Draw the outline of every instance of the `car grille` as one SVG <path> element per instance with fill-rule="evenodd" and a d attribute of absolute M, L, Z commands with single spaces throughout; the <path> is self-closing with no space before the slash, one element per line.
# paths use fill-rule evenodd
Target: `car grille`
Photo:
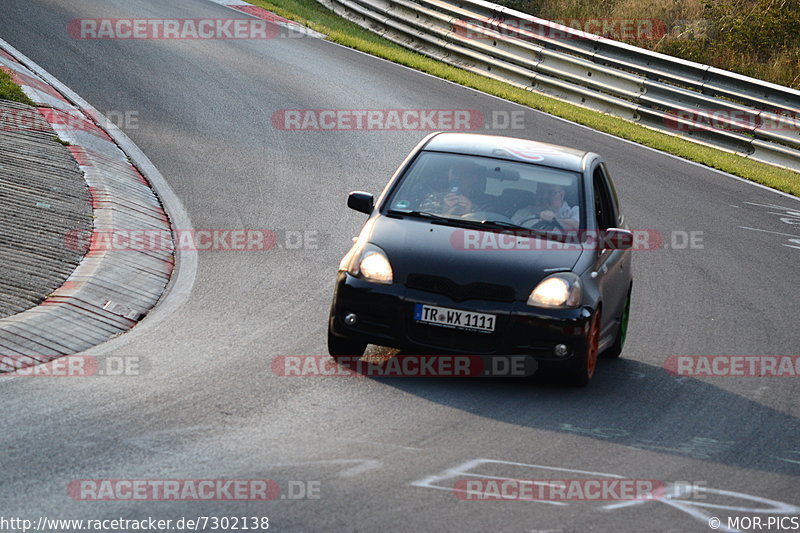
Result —
<path fill-rule="evenodd" d="M 422 274 L 409 274 L 406 283 L 407 288 L 445 295 L 455 301 L 463 301 L 472 299 L 509 302 L 514 301 L 515 295 L 512 287 L 495 284 L 477 282 L 464 285 L 458 284 L 444 277 Z"/>

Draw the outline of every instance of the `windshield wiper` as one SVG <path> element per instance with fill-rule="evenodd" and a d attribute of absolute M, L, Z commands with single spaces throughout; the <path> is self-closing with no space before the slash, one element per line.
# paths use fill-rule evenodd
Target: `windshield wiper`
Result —
<path fill-rule="evenodd" d="M 471 222 L 485 226 L 499 227 L 501 228 L 516 229 L 536 232 L 539 230 L 532 230 L 523 226 L 509 222 L 502 221 L 496 220 L 473 220 L 469 222 Z"/>
<path fill-rule="evenodd" d="M 420 217 L 436 221 L 447 222 L 451 222 L 473 226 L 495 226 L 514 229 L 528 229 L 512 223 L 500 221 L 479 220 L 471 219 L 448 217 L 425 211 L 413 210 L 403 210 L 391 209 L 387 211 L 388 214 Z"/>
<path fill-rule="evenodd" d="M 468 221 L 475 225 L 485 227 L 509 229 L 518 230 L 517 236 L 522 237 L 535 237 L 565 243 L 569 243 L 575 238 L 566 230 L 561 231 L 557 230 L 546 230 L 529 228 L 510 222 L 495 220 L 482 220 L 480 221 Z"/>
<path fill-rule="evenodd" d="M 441 224 L 451 224 L 477 228 L 490 228 L 495 229 L 499 228 L 517 230 L 526 234 L 521 236 L 532 236 L 552 240 L 563 241 L 565 235 L 555 232 L 528 228 L 514 223 L 496 220 L 479 220 L 447 217 L 424 211 L 412 210 L 401 210 L 391 209 L 386 212 L 393 215 L 398 215 L 413 216 L 428 219 Z"/>
<path fill-rule="evenodd" d="M 403 210 L 391 209 L 386 212 L 392 215 L 399 215 L 412 216 L 431 220 L 435 223 L 452 224 L 473 227 L 499 227 L 525 230 L 528 229 L 511 223 L 507 223 L 500 221 L 495 221 L 468 219 L 462 218 L 448 217 L 425 211 L 411 210 Z"/>
<path fill-rule="evenodd" d="M 447 217 L 424 211 L 412 210 L 403 210 L 391 209 L 387 211 L 388 214 L 410 216 L 429 219 L 434 221 L 451 222 L 455 221 L 457 222 L 461 220 L 455 219 Z"/>
<path fill-rule="evenodd" d="M 495 220 L 471 220 L 473 221 L 468 220 L 468 222 L 485 227 L 487 227 L 520 230 L 522 231 L 538 237 L 548 238 L 554 235 L 552 232 L 548 232 L 544 230 L 534 229 L 526 227 L 510 222 Z"/>

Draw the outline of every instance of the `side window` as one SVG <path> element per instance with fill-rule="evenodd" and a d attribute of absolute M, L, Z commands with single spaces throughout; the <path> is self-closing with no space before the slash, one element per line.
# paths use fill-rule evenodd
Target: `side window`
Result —
<path fill-rule="evenodd" d="M 610 192 L 610 197 L 615 213 L 615 218 L 614 227 L 621 227 L 623 224 L 623 215 L 621 211 L 619 201 L 611 175 L 605 163 L 601 163 L 601 167 L 606 179 L 606 183 Z"/>
<path fill-rule="evenodd" d="M 607 229 L 611 227 L 615 227 L 617 223 L 617 216 L 615 208 L 612 202 L 606 179 L 600 166 L 595 169 L 593 177 L 594 201 L 594 207 L 597 219 L 598 225 L 600 229 Z"/>

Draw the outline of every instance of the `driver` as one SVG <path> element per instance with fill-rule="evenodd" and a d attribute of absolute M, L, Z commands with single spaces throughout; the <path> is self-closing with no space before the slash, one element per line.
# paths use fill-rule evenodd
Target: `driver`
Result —
<path fill-rule="evenodd" d="M 536 195 L 536 204 L 519 209 L 512 217 L 512 222 L 528 227 L 543 223 L 557 227 L 555 221 L 566 230 L 579 229 L 579 209 L 577 205 L 572 207 L 564 200 L 565 192 L 563 187 L 556 184 L 540 183 L 537 188 Z"/>
<path fill-rule="evenodd" d="M 475 163 L 467 161 L 458 161 L 448 171 L 448 190 L 431 194 L 423 200 L 420 206 L 420 210 L 439 214 L 460 216 L 469 213 L 486 209 L 490 204 L 490 197 L 483 192 L 485 185 L 485 168 Z"/>

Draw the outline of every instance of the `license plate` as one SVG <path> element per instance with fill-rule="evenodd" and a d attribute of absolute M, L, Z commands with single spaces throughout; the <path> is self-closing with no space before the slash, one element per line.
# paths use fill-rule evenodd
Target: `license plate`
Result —
<path fill-rule="evenodd" d="M 424 304 L 415 304 L 414 315 L 415 321 L 427 324 L 458 329 L 490 333 L 495 330 L 496 316 L 491 314 L 480 313 L 449 308 L 433 306 Z"/>

